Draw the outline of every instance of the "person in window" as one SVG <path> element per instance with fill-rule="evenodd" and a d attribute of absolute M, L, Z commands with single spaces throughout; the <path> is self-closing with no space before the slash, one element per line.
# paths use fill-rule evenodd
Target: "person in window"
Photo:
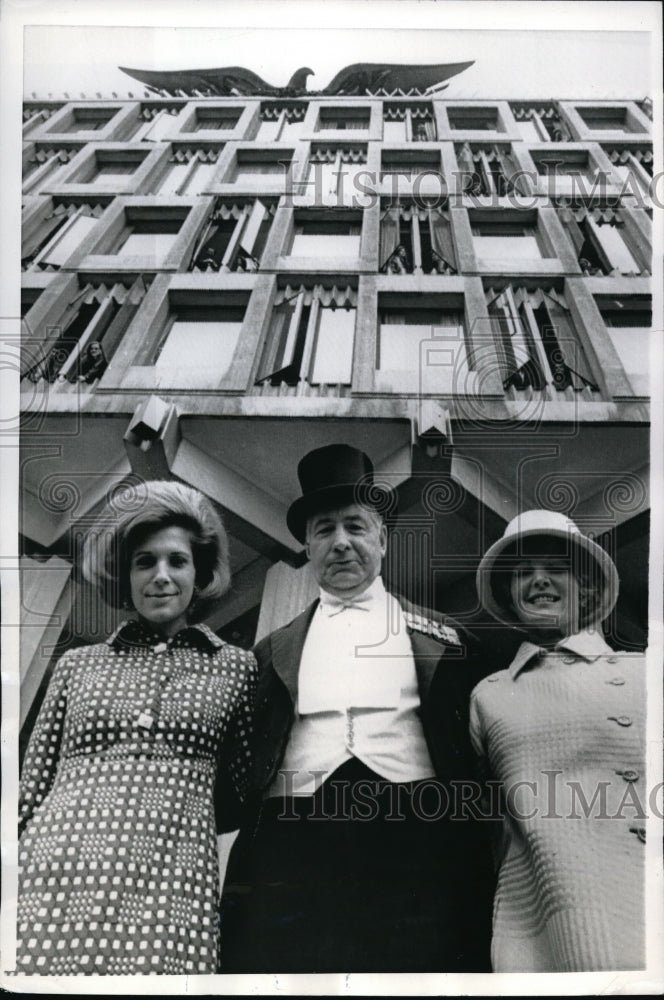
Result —
<path fill-rule="evenodd" d="M 69 381 L 74 382 L 83 382 L 91 384 L 101 377 L 105 371 L 107 366 L 107 361 L 104 354 L 102 346 L 98 341 L 91 341 L 86 348 L 85 354 L 79 365 L 77 370 L 75 369 L 69 377 Z"/>
<path fill-rule="evenodd" d="M 17 972 L 32 974 L 191 974 L 216 972 L 219 880 L 213 790 L 216 778 L 228 812 L 217 815 L 220 826 L 233 829 L 232 802 L 239 808 L 246 789 L 250 762 L 249 737 L 255 670 L 253 654 L 223 643 L 201 620 L 229 585 L 228 543 L 221 521 L 207 497 L 180 483 L 154 482 L 121 496 L 91 531 L 84 546 L 83 571 L 108 603 L 133 609 L 133 618 L 121 624 L 105 642 L 70 649 L 57 663 L 26 752 L 19 789 L 19 864 Z"/>
<path fill-rule="evenodd" d="M 403 244 L 399 244 L 388 261 L 387 269 L 388 273 L 399 274 L 405 274 L 410 273 L 410 264 L 407 251 Z"/>
<path fill-rule="evenodd" d="M 471 693 L 471 737 L 486 777 L 501 783 L 503 831 L 493 922 L 492 961 L 495 972 L 556 972 L 639 969 L 644 966 L 645 676 L 643 653 L 612 651 L 602 636 L 601 623 L 616 605 L 618 574 L 608 553 L 585 535 L 562 513 L 531 509 L 509 522 L 503 537 L 490 548 L 478 567 L 477 584 L 482 605 L 499 621 L 517 630 L 524 640 L 508 669 L 485 677 Z"/>

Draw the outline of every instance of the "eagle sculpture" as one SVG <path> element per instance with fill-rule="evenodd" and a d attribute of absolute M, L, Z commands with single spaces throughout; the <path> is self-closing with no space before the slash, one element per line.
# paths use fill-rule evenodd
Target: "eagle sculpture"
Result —
<path fill-rule="evenodd" d="M 314 71 L 305 66 L 297 70 L 284 87 L 277 87 L 268 83 L 255 73 L 243 67 L 226 67 L 214 69 L 159 71 L 141 70 L 119 67 L 121 71 L 140 82 L 156 93 L 174 95 L 181 93 L 187 96 L 196 93 L 206 96 L 266 96 L 273 97 L 326 96 L 360 96 L 379 92 L 408 94 L 414 91 L 420 93 L 440 84 L 473 65 L 472 61 L 451 64 L 413 65 L 394 63 L 358 63 L 350 65 L 339 71 L 324 90 L 307 92 L 307 79 Z"/>

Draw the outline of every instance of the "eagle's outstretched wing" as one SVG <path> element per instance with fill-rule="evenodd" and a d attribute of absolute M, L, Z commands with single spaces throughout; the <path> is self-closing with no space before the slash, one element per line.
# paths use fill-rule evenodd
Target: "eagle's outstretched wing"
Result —
<path fill-rule="evenodd" d="M 368 91 L 373 93 L 382 88 L 388 93 L 398 90 L 407 93 L 412 90 L 423 91 L 454 76 L 473 65 L 473 61 L 450 64 L 414 65 L 391 63 L 359 63 L 350 65 L 338 72 L 321 93 L 331 95 L 354 94 L 361 95 Z"/>
<path fill-rule="evenodd" d="M 219 96 L 229 96 L 276 95 L 281 93 L 284 88 L 276 87 L 268 83 L 255 73 L 243 67 L 232 66 L 213 69 L 160 71 L 138 70 L 125 67 L 118 67 L 121 71 L 155 91 L 166 91 L 172 94 L 179 90 L 189 94 L 194 90 Z"/>

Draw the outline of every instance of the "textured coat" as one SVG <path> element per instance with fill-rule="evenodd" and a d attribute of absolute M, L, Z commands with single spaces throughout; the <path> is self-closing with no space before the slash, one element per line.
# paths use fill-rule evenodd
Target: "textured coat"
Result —
<path fill-rule="evenodd" d="M 583 632 L 533 662 L 539 648 L 524 642 L 510 668 L 483 679 L 473 692 L 471 704 L 471 735 L 488 776 L 503 783 L 504 835 L 494 910 L 492 957 L 494 972 L 581 971 L 640 968 L 644 965 L 644 831 L 647 802 L 645 783 L 645 672 L 642 654 L 612 652 L 600 637 Z"/>

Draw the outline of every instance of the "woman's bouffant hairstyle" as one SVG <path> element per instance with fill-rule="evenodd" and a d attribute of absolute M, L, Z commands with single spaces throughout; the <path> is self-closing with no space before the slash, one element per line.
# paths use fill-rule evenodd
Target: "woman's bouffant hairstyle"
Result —
<path fill-rule="evenodd" d="M 194 596 L 187 612 L 189 623 L 201 622 L 230 585 L 228 539 L 220 517 L 210 500 L 196 489 L 177 482 L 165 481 L 152 481 L 138 484 L 114 495 L 96 524 L 87 535 L 83 550 L 83 576 L 96 587 L 106 603 L 113 607 L 131 608 L 130 569 L 132 553 L 147 537 L 165 528 L 181 527 L 189 533 L 195 572 Z"/>
<path fill-rule="evenodd" d="M 519 625 L 519 620 L 512 605 L 511 586 L 513 575 L 520 558 L 526 556 L 565 558 L 569 563 L 571 571 L 577 582 L 580 602 L 579 615 L 579 627 L 586 628 L 598 621 L 602 594 L 606 586 L 606 581 L 597 562 L 582 549 L 575 545 L 570 545 L 564 540 L 542 536 L 521 541 L 518 550 L 516 544 L 505 548 L 492 575 L 492 591 L 495 599 L 513 618 L 514 624 Z"/>

